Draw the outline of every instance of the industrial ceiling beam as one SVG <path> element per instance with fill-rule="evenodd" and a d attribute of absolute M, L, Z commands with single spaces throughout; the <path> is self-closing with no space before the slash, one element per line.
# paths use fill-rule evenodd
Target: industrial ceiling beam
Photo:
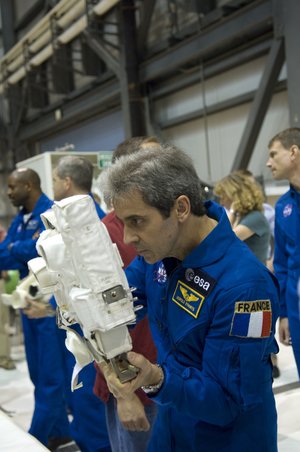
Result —
<path fill-rule="evenodd" d="M 0 5 L 2 21 L 2 32 L 4 52 L 8 52 L 15 44 L 16 40 L 16 35 L 14 29 L 14 21 L 15 17 L 14 3 L 10 0 L 0 0 Z"/>
<path fill-rule="evenodd" d="M 171 94 L 194 84 L 201 82 L 201 78 L 203 74 L 205 80 L 215 76 L 258 58 L 267 54 L 270 48 L 272 40 L 270 38 L 255 44 L 251 43 L 249 47 L 234 50 L 238 53 L 231 53 L 228 55 L 223 55 L 223 57 L 217 61 L 209 61 L 204 67 L 202 72 L 199 66 L 197 66 L 190 71 L 179 76 L 170 78 L 168 80 L 156 83 L 152 83 L 151 96 L 152 99 L 160 98 Z"/>
<path fill-rule="evenodd" d="M 37 15 L 43 11 L 43 10 L 46 11 L 47 3 L 46 5 L 46 0 L 36 0 L 32 5 L 20 19 L 16 22 L 15 27 L 15 31 L 17 32 L 28 26 L 34 19 L 36 19 Z"/>
<path fill-rule="evenodd" d="M 216 114 L 229 109 L 234 108 L 253 101 L 256 94 L 256 89 L 251 91 L 247 92 L 220 102 L 210 105 L 204 108 L 198 109 L 188 113 L 176 116 L 176 117 L 159 122 L 158 126 L 162 130 L 173 127 L 180 126 L 185 123 L 203 118 L 207 115 L 211 115 Z M 274 92 L 277 93 L 286 90 L 287 86 L 287 80 L 282 80 L 276 84 Z"/>
<path fill-rule="evenodd" d="M 282 3 L 283 9 L 285 44 L 285 49 L 287 68 L 288 90 L 288 97 L 290 117 L 290 127 L 300 127 L 300 103 L 299 80 L 300 56 L 299 50 L 300 46 L 299 21 L 300 15 L 300 4 L 299 0 L 284 0 Z"/>
<path fill-rule="evenodd" d="M 284 48 L 283 39 L 274 39 L 270 52 L 266 61 L 264 73 L 263 74 L 253 102 L 248 117 L 235 159 L 232 167 L 232 171 L 247 168 L 259 133 L 266 113 L 268 108 L 284 61 Z"/>
<path fill-rule="evenodd" d="M 144 83 L 167 75 L 175 72 L 182 66 L 191 62 L 219 55 L 224 51 L 241 44 L 242 41 L 246 42 L 256 36 L 272 29 L 272 0 L 266 0 L 261 2 L 256 2 L 229 16 L 220 23 L 188 39 L 142 64 L 140 68 L 140 80 Z"/>
<path fill-rule="evenodd" d="M 108 68 L 110 68 L 116 76 L 120 79 L 121 73 L 120 63 L 105 46 L 100 37 L 95 36 L 87 29 L 83 31 L 82 35 L 84 38 L 86 43 L 93 51 L 97 56 L 99 58 L 104 61 Z"/>
<path fill-rule="evenodd" d="M 21 141 L 33 140 L 37 141 L 77 123 L 79 123 L 94 115 L 98 114 L 105 109 L 109 109 L 108 105 L 113 104 L 118 104 L 120 92 L 119 83 L 115 80 L 113 81 L 109 81 L 96 88 L 89 90 L 88 92 L 70 100 L 66 103 L 58 105 L 57 107 L 61 112 L 61 118 L 58 122 L 55 118 L 55 114 L 54 110 L 43 115 L 39 114 L 37 118 L 30 123 L 21 126 L 19 133 L 19 137 Z"/>
<path fill-rule="evenodd" d="M 21 126 L 21 134 L 22 138 L 31 139 L 37 139 L 44 134 L 51 134 L 55 130 L 64 128 L 67 124 L 72 122 L 72 111 L 73 105 L 77 105 L 77 98 L 83 94 L 74 92 L 74 95 L 69 95 L 68 98 L 62 108 L 65 112 L 62 117 L 61 121 L 58 123 L 55 119 L 53 111 L 54 107 L 47 109 L 50 111 L 43 110 L 34 121 L 35 126 L 31 124 Z M 206 80 L 218 74 L 263 55 L 267 54 L 270 48 L 272 40 L 267 38 L 265 41 L 259 42 L 249 48 L 243 49 L 237 53 L 215 62 L 209 62 L 204 68 L 204 76 Z M 75 107 L 74 114 L 74 121 L 77 121 L 77 115 L 80 110 L 82 116 L 90 116 L 92 111 L 96 112 L 95 105 L 97 101 L 102 104 L 104 100 L 104 93 L 107 102 L 118 98 L 120 94 L 120 86 L 115 78 L 114 83 L 114 89 L 109 89 L 106 94 L 106 83 L 103 86 L 103 91 L 100 87 L 94 88 L 91 87 L 89 93 L 83 93 L 85 101 L 81 103 L 79 111 Z M 200 69 L 194 73 L 187 74 L 183 77 L 170 79 L 166 81 L 155 84 L 151 90 L 151 95 L 152 99 L 157 99 L 163 96 L 166 96 L 174 92 L 201 81 L 201 76 Z M 248 101 L 253 100 L 250 97 Z M 112 96 L 110 99 L 109 92 Z"/>
<path fill-rule="evenodd" d="M 273 30 L 272 8 L 273 0 L 262 0 L 242 9 L 203 31 L 197 35 L 184 40 L 182 44 L 174 46 L 167 51 L 144 63 L 140 67 L 139 76 L 121 77 L 121 82 L 119 86 L 117 78 L 112 82 L 114 87 L 112 91 L 105 92 L 106 85 L 91 90 L 91 92 L 83 95 L 83 102 L 79 100 L 74 92 L 74 98 L 66 97 L 61 107 L 63 112 L 62 118 L 59 122 L 55 121 L 53 110 L 54 106 L 50 106 L 47 112 L 43 110 L 40 117 L 37 117 L 35 121 L 26 125 L 21 125 L 21 139 L 39 139 L 44 134 L 49 135 L 70 125 L 92 115 L 101 112 L 105 106 L 96 104 L 106 101 L 108 110 L 111 102 L 115 107 L 122 100 L 122 108 L 129 100 L 129 94 L 131 98 L 131 106 L 136 103 L 136 114 L 134 123 L 138 125 L 138 119 L 143 117 L 143 100 L 141 94 L 141 85 L 146 90 L 148 82 L 151 82 L 151 94 L 156 98 L 174 91 L 177 85 L 183 87 L 185 82 L 178 80 L 172 76 L 188 62 L 198 64 L 205 57 L 204 73 L 205 78 L 240 64 L 246 60 L 237 53 L 238 48 L 244 48 L 245 53 L 250 59 L 266 53 L 270 45 L 270 35 Z M 199 70 L 199 80 L 197 73 L 185 76 L 190 84 L 201 81 L 201 75 Z M 126 92 L 127 86 L 138 88 L 137 92 Z M 136 67 L 136 62 L 128 60 L 132 68 Z M 252 41 L 247 42 L 244 35 Z M 132 127 L 128 124 L 128 131 Z M 142 126 L 137 129 L 142 131 Z M 251 47 L 255 45 L 255 51 Z M 132 52 L 130 46 L 128 52 Z M 125 120 L 128 121 L 128 113 Z M 140 131 L 133 134 L 140 134 Z M 132 84 L 127 83 L 131 80 Z"/>
<path fill-rule="evenodd" d="M 135 8 L 135 4 L 134 0 L 123 0 L 120 3 L 120 35 L 119 40 L 121 48 L 121 72 L 120 76 L 121 102 L 124 128 L 126 137 L 146 135 L 145 113 L 144 105 L 139 77 L 139 66 L 137 46 L 136 35 Z"/>
<path fill-rule="evenodd" d="M 142 58 L 144 49 L 145 49 L 148 34 L 154 9 L 157 0 L 144 0 L 141 5 L 141 21 L 137 33 L 137 49 L 139 58 Z"/>

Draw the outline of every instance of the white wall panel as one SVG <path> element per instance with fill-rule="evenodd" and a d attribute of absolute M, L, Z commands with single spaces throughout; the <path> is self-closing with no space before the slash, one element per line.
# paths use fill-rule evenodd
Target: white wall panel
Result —
<path fill-rule="evenodd" d="M 214 115 L 210 115 L 207 119 L 207 132 L 205 130 L 205 122 L 203 119 L 195 120 L 185 124 L 164 130 L 164 137 L 169 141 L 173 142 L 187 152 L 193 158 L 200 178 L 207 182 L 214 182 L 230 172 L 241 136 L 246 117 L 249 110 L 249 105 L 243 105 Z M 208 139 L 205 138 L 208 132 Z"/>
<path fill-rule="evenodd" d="M 215 114 L 211 114 L 204 119 L 197 119 L 163 130 L 163 138 L 173 142 L 186 151 L 194 160 L 199 175 L 203 180 L 213 183 L 228 174 L 231 170 L 248 117 L 252 104 L 247 103 Z M 206 81 L 204 86 L 205 92 L 203 97 L 203 86 L 199 83 L 159 100 L 155 104 L 155 111 L 156 121 L 160 123 L 203 108 L 204 98 L 206 107 L 214 105 L 257 89 L 268 57 L 262 57 L 234 69 L 228 71 Z M 267 180 L 272 180 L 269 170 L 265 166 L 267 155 L 267 145 L 271 137 L 281 130 L 289 126 L 288 101 L 286 91 L 274 95 L 264 121 L 248 168 L 256 175 L 262 175 Z M 280 80 L 286 79 L 286 66 L 284 66 L 279 76 Z"/>
<path fill-rule="evenodd" d="M 249 168 L 255 175 L 262 175 L 266 181 L 272 181 L 272 177 L 270 171 L 266 166 L 266 163 L 268 155 L 268 144 L 271 138 L 280 131 L 289 127 L 289 116 L 287 90 L 283 92 L 274 95 L 261 129 L 250 163 Z"/>

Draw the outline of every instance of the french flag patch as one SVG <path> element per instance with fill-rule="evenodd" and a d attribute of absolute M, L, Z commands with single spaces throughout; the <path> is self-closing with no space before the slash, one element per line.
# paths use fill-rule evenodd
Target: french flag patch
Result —
<path fill-rule="evenodd" d="M 261 338 L 270 336 L 272 324 L 272 309 L 270 300 L 258 300 L 254 301 L 239 301 L 235 303 L 234 315 L 233 315 L 230 333 L 231 336 L 235 336 L 249 338 Z"/>

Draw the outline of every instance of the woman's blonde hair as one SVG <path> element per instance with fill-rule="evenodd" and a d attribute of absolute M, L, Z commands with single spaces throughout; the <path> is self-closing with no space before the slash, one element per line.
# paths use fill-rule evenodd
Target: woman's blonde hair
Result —
<path fill-rule="evenodd" d="M 235 171 L 222 179 L 214 186 L 214 194 L 219 197 L 225 196 L 232 201 L 232 207 L 241 217 L 254 210 L 263 211 L 264 194 L 261 188 L 252 175 L 241 171 Z"/>

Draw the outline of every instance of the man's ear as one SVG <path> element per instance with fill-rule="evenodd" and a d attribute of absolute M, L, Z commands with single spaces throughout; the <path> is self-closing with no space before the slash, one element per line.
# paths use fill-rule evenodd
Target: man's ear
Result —
<path fill-rule="evenodd" d="M 72 184 L 72 179 L 68 176 L 67 175 L 64 179 L 64 182 L 66 190 L 69 190 Z"/>
<path fill-rule="evenodd" d="M 25 183 L 24 186 L 27 192 L 30 192 L 32 189 L 32 183 L 29 181 Z"/>
<path fill-rule="evenodd" d="M 191 210 L 190 201 L 188 197 L 184 195 L 182 195 L 177 198 L 175 202 L 175 206 L 177 217 L 179 221 L 184 222 L 190 214 Z"/>
<path fill-rule="evenodd" d="M 292 160 L 293 160 L 297 157 L 299 156 L 300 152 L 300 150 L 298 146 L 296 145 L 292 145 L 290 148 L 290 155 Z"/>

